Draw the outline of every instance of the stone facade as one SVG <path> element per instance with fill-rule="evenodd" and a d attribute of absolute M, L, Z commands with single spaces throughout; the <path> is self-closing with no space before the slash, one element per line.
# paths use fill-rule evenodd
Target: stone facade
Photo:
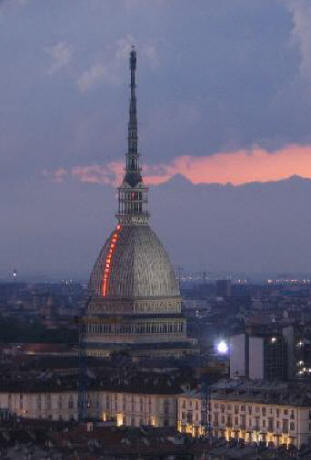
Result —
<path fill-rule="evenodd" d="M 186 392 L 178 397 L 178 401 L 177 428 L 179 432 L 190 434 L 195 437 L 205 434 L 205 422 L 206 407 L 204 398 L 202 398 L 202 394 L 195 391 Z"/>
<path fill-rule="evenodd" d="M 149 425 L 157 427 L 163 427 L 165 426 L 176 427 L 177 399 L 176 395 L 154 394 L 146 394 L 106 391 L 93 391 L 88 393 L 88 417 L 92 419 L 106 421 L 113 421 L 118 425 L 136 426 Z M 31 392 L 0 392 L 0 409 L 4 410 L 8 409 L 9 413 L 23 418 L 38 419 L 63 420 L 65 421 L 78 420 L 78 392 L 73 390 L 71 391 Z"/>
<path fill-rule="evenodd" d="M 245 404 L 235 400 L 230 401 L 226 400 L 213 400 L 211 404 L 213 435 L 220 437 L 225 437 L 228 441 L 230 438 L 243 439 L 247 442 L 256 442 L 273 443 L 274 446 L 294 444 L 298 447 L 309 442 L 311 438 L 311 408 L 307 407 L 299 407 L 291 405 L 265 404 L 260 404 L 249 401 Z"/>
<path fill-rule="evenodd" d="M 220 396 L 220 391 L 213 390 L 210 401 L 206 400 L 206 395 L 193 391 L 174 394 L 134 393 L 123 391 L 95 390 L 88 392 L 88 418 L 96 420 L 111 421 L 118 426 L 133 426 L 176 427 L 180 432 L 197 436 L 208 434 L 206 420 L 210 421 L 210 432 L 213 436 L 227 439 L 243 439 L 246 443 L 255 442 L 261 442 L 276 447 L 282 445 L 294 445 L 298 448 L 310 442 L 311 436 L 311 402 L 306 400 L 301 401 L 297 400 L 278 402 L 258 400 L 255 395 L 239 396 L 230 390 L 224 397 Z M 78 394 L 76 390 L 41 392 L 24 392 L 0 391 L 0 411 L 8 410 L 9 414 L 32 419 L 45 419 L 69 421 L 78 419 Z M 284 393 L 284 387 L 279 394 Z"/>
<path fill-rule="evenodd" d="M 311 441 L 311 399 L 306 385 L 279 383 L 269 383 L 262 381 L 254 382 L 232 381 L 228 383 L 216 385 L 211 395 L 210 410 L 211 427 L 214 435 L 220 437 L 225 437 L 228 441 L 232 438 L 242 439 L 246 442 L 261 442 L 276 447 L 283 445 L 294 445 L 298 447 Z"/>

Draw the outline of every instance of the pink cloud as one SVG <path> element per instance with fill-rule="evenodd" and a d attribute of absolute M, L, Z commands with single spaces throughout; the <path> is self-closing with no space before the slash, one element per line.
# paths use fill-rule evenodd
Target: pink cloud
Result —
<path fill-rule="evenodd" d="M 64 182 L 65 178 L 68 174 L 68 172 L 66 169 L 62 168 L 58 168 L 57 170 L 50 172 L 52 171 L 44 170 L 43 169 L 42 174 L 44 177 L 48 177 L 51 178 L 54 182 L 58 182 L 59 183 Z"/>
<path fill-rule="evenodd" d="M 92 183 L 100 183 L 117 186 L 121 181 L 124 170 L 124 166 L 119 162 L 112 162 L 104 166 L 100 165 L 80 166 L 76 166 L 72 168 L 71 172 L 72 176 L 78 178 L 81 182 Z"/>
<path fill-rule="evenodd" d="M 145 183 L 151 185 L 157 185 L 167 181 L 177 174 L 182 175 L 194 184 L 205 183 L 218 183 L 223 184 L 230 183 L 237 185 L 256 181 L 261 182 L 282 180 L 294 175 L 311 178 L 311 146 L 291 145 L 272 153 L 256 147 L 249 150 L 241 150 L 233 152 L 222 152 L 207 156 L 184 156 L 176 157 L 172 162 L 153 165 L 144 164 L 143 170 Z M 124 166 L 122 162 L 111 162 L 106 165 L 76 166 L 69 173 L 83 182 L 108 184 L 115 186 L 121 183 L 124 172 Z M 63 180 L 66 174 L 64 168 L 60 168 L 53 175 Z"/>
<path fill-rule="evenodd" d="M 234 152 L 225 152 L 207 156 L 183 156 L 175 158 L 170 164 L 164 164 L 151 167 L 145 166 L 146 183 L 157 184 L 167 181 L 176 174 L 181 174 L 194 184 L 203 183 L 218 183 L 225 184 L 229 182 L 235 185 L 256 181 L 260 182 L 275 181 L 287 178 L 293 175 L 298 175 L 304 177 L 311 178 L 311 146 L 291 145 L 272 153 L 259 148 L 254 148 L 251 150 L 242 150 Z"/>

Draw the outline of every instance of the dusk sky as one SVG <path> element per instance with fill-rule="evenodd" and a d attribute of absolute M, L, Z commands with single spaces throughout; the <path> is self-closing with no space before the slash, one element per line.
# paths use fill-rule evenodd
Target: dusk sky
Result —
<path fill-rule="evenodd" d="M 189 269 L 228 273 L 311 273 L 311 216 L 310 212 L 311 186 L 311 0 L 0 0 L 0 51 L 1 61 L 0 84 L 0 280 L 17 268 L 21 278 L 39 275 L 52 276 L 87 277 L 101 247 L 117 222 L 114 216 L 117 206 L 115 186 L 120 182 L 127 143 L 129 84 L 128 56 L 132 44 L 136 46 L 138 63 L 137 78 L 139 133 L 139 149 L 142 154 L 145 182 L 151 185 L 150 198 L 151 224 L 168 250 L 174 265 Z"/>

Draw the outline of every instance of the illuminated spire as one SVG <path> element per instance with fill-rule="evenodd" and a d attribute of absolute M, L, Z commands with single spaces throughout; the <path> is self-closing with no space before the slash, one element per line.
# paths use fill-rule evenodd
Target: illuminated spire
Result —
<path fill-rule="evenodd" d="M 117 215 L 120 224 L 146 224 L 148 219 L 147 203 L 148 201 L 148 188 L 144 186 L 139 163 L 138 143 L 137 122 L 136 86 L 136 52 L 134 47 L 132 47 L 129 60 L 130 66 L 130 101 L 129 112 L 128 135 L 128 151 L 126 155 L 126 162 L 125 175 L 121 187 L 119 187 L 119 211 Z"/>

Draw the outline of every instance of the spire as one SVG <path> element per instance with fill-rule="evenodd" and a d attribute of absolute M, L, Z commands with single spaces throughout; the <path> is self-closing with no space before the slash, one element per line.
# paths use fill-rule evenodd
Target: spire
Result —
<path fill-rule="evenodd" d="M 133 46 L 130 55 L 130 102 L 129 113 L 128 136 L 128 151 L 126 157 L 126 174 L 125 181 L 133 187 L 142 181 L 141 172 L 139 165 L 139 154 L 137 148 L 138 143 L 137 124 L 137 116 L 136 93 L 136 52 Z"/>
<path fill-rule="evenodd" d="M 126 162 L 125 175 L 121 187 L 119 187 L 119 211 L 117 215 L 120 224 L 146 224 L 148 219 L 147 203 L 148 201 L 148 188 L 144 186 L 139 162 L 138 143 L 136 91 L 136 49 L 132 47 L 129 60 L 130 68 L 130 101 L 129 112 L 128 135 L 128 151 L 126 154 Z"/>
<path fill-rule="evenodd" d="M 136 95 L 136 74 L 135 76 L 136 70 L 136 52 L 133 47 L 130 54 L 130 70 L 131 76 L 130 87 L 131 91 L 130 96 L 129 121 L 128 130 L 128 153 L 135 154 L 137 155 L 137 118 Z"/>

